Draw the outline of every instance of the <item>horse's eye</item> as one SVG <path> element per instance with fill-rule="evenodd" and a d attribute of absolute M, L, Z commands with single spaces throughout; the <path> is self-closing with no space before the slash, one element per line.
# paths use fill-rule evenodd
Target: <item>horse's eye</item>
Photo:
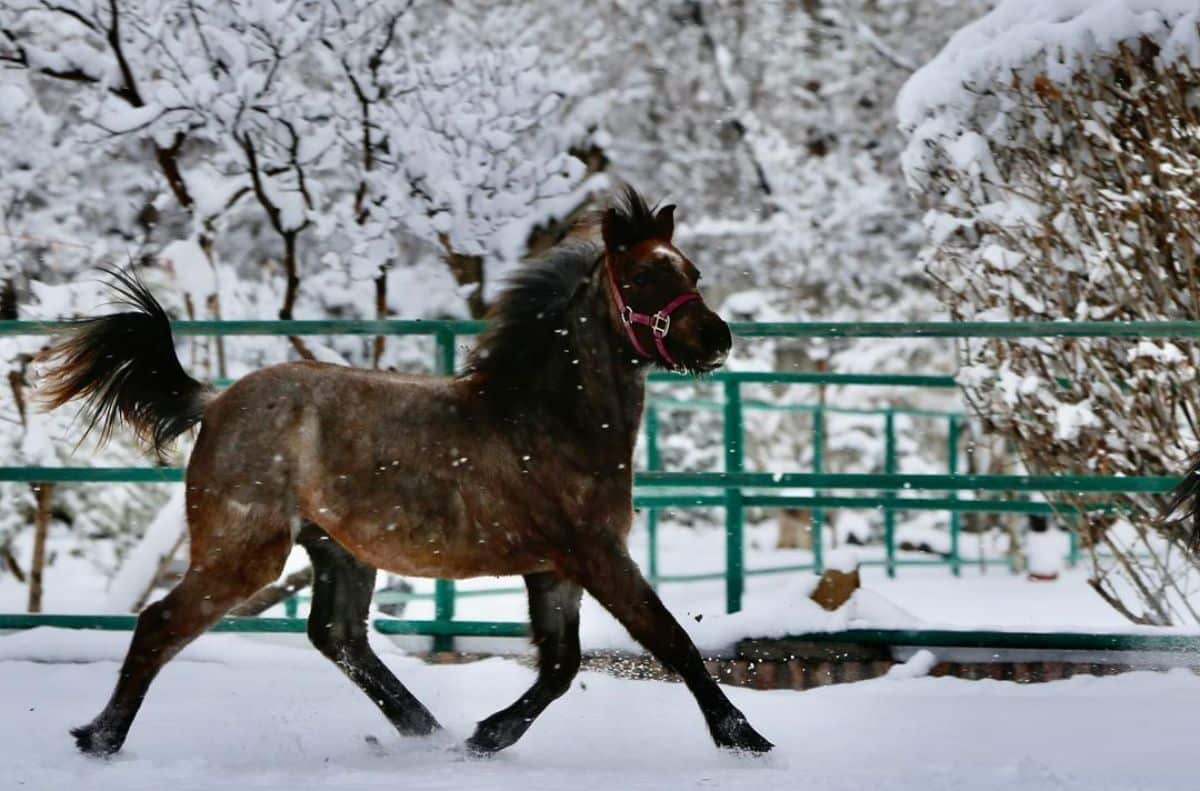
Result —
<path fill-rule="evenodd" d="M 634 275 L 633 280 L 634 284 L 638 286 L 645 286 L 649 281 L 649 274 L 643 271 Z"/>

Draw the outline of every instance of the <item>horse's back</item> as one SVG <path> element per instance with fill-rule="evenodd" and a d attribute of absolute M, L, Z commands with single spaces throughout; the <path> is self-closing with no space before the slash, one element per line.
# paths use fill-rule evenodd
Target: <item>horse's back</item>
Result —
<path fill-rule="evenodd" d="M 542 566 L 519 551 L 497 551 L 497 543 L 509 545 L 515 537 L 510 531 L 524 507 L 504 494 L 527 490 L 519 460 L 495 426 L 481 417 L 464 380 L 390 374 L 304 361 L 273 366 L 244 377 L 208 405 L 188 471 L 188 488 L 220 510 L 218 522 L 253 515 L 297 529 L 301 521 L 312 521 L 370 564 L 402 573 L 458 577 L 489 573 L 522 573 Z"/>
<path fill-rule="evenodd" d="M 303 473 L 320 457 L 328 467 L 357 467 L 391 451 L 390 445 L 427 441 L 438 435 L 452 440 L 454 423 L 461 422 L 462 400 L 453 380 L 439 377 L 403 375 L 308 361 L 281 364 L 258 370 L 242 378 L 207 405 L 189 469 L 221 478 L 249 477 L 258 480 L 284 469 L 292 476 Z"/>

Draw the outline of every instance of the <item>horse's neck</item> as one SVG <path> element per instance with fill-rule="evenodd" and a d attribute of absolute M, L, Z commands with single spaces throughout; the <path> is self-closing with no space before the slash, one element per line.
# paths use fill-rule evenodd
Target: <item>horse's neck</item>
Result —
<path fill-rule="evenodd" d="M 646 374 L 646 365 L 637 360 L 623 337 L 612 332 L 614 323 L 603 287 L 593 279 L 577 303 L 568 313 L 566 339 L 571 349 L 570 355 L 554 355 L 554 363 L 566 384 L 564 402 L 569 402 L 567 417 L 583 433 L 609 439 L 602 443 L 621 455 L 631 455 L 644 407 Z"/>

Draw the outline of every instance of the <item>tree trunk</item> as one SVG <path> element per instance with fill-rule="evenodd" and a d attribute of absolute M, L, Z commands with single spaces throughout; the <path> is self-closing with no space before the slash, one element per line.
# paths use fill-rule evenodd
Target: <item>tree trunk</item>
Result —
<path fill-rule="evenodd" d="M 482 256 L 467 255 L 456 252 L 451 245 L 449 238 L 444 234 L 439 237 L 446 254 L 446 263 L 458 286 L 473 286 L 467 298 L 468 309 L 472 318 L 483 318 L 487 307 L 484 298 L 484 264 Z"/>
<path fill-rule="evenodd" d="M 9 320 L 13 320 L 18 318 L 16 287 L 14 280 L 10 277 L 5 279 L 0 285 L 0 319 Z"/>
<path fill-rule="evenodd" d="M 776 549 L 804 549 L 811 548 L 811 512 L 798 508 L 784 508 L 779 515 Z"/>
<path fill-rule="evenodd" d="M 388 314 L 387 305 L 387 269 L 382 267 L 379 274 L 375 279 L 375 312 L 377 320 L 385 320 Z M 386 335 L 377 335 L 374 339 L 372 353 L 372 367 L 378 370 L 385 349 Z"/>
<path fill-rule="evenodd" d="M 42 612 L 43 594 L 43 574 L 45 562 L 45 547 L 51 512 L 50 508 L 53 484 L 44 483 L 33 486 L 37 504 L 35 523 L 35 532 L 33 552 L 29 576 L 29 591 L 27 612 L 32 613 Z"/>
<path fill-rule="evenodd" d="M 217 375 L 220 379 L 224 379 L 228 377 L 228 372 L 224 339 L 224 335 L 216 335 L 211 338 L 215 345 L 217 364 Z M 222 319 L 219 295 L 215 293 L 209 297 L 209 304 L 212 315 L 214 319 L 219 321 Z"/>

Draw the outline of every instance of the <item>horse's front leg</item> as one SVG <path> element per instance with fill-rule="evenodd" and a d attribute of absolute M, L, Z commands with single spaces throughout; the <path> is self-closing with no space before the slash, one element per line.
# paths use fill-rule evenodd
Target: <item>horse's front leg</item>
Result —
<path fill-rule="evenodd" d="M 709 673 L 698 650 L 684 629 L 666 608 L 623 547 L 612 541 L 601 539 L 576 548 L 571 557 L 579 562 L 572 572 L 586 590 L 617 618 L 633 637 L 667 667 L 680 675 L 694 696 L 700 707 L 714 741 L 720 747 L 759 753 L 767 752 L 774 746 L 750 725 L 744 716 L 729 700 Z"/>
<path fill-rule="evenodd" d="M 577 673 L 581 658 L 579 636 L 579 611 L 582 589 L 576 584 L 553 573 L 538 573 L 525 576 L 528 592 L 530 619 L 534 641 L 537 646 L 539 667 L 536 682 L 513 704 L 481 721 L 467 744 L 472 751 L 484 754 L 495 752 L 516 742 L 550 703 L 566 692 Z"/>

